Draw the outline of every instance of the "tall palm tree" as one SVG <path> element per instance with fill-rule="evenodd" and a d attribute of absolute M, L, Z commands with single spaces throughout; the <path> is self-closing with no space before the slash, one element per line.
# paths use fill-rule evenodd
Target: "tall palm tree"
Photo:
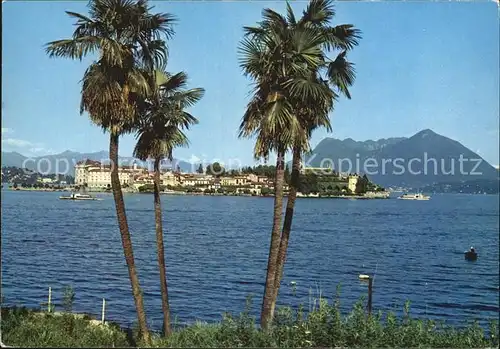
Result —
<path fill-rule="evenodd" d="M 160 284 L 162 300 L 162 309 L 164 317 L 163 332 L 166 337 L 171 334 L 170 315 L 164 249 L 162 221 L 162 213 L 160 195 L 160 163 L 163 158 L 167 158 L 173 162 L 173 148 L 188 146 L 188 139 L 183 130 L 189 129 L 191 125 L 199 123 L 196 118 L 184 110 L 198 102 L 204 96 L 204 90 L 200 88 L 185 90 L 187 82 L 187 76 L 183 72 L 172 75 L 164 72 L 154 71 L 150 78 L 152 92 L 143 112 L 143 116 L 140 120 L 137 132 L 138 141 L 134 150 L 134 156 L 144 161 L 150 158 L 154 159 L 154 200 L 157 255 L 160 277 Z"/>
<path fill-rule="evenodd" d="M 244 27 L 245 36 L 240 45 L 240 63 L 245 75 L 250 77 L 255 84 L 254 93 L 240 126 L 240 137 L 256 137 L 254 156 L 267 158 L 271 152 L 276 152 L 277 156 L 275 179 L 274 213 L 264 295 L 261 314 L 261 327 L 268 328 L 273 316 L 277 263 L 281 234 L 284 168 L 284 157 L 286 152 L 298 144 L 306 148 L 308 139 L 307 134 L 297 114 L 295 105 L 299 101 L 315 97 L 326 99 L 324 84 L 315 79 L 310 78 L 310 70 L 318 69 L 323 63 L 323 55 L 322 46 L 325 41 L 324 35 L 314 26 L 301 26 L 296 28 L 290 25 L 289 20 L 271 9 L 263 9 L 263 20 L 255 27 Z"/>
<path fill-rule="evenodd" d="M 325 39 L 323 44 L 324 54 L 323 64 L 311 68 L 311 74 L 321 81 L 325 88 L 329 90 L 324 96 L 316 96 L 308 100 L 299 101 L 296 108 L 302 126 L 307 132 L 308 141 L 314 130 L 320 127 L 324 127 L 331 132 L 331 127 L 328 115 L 333 109 L 334 103 L 341 93 L 350 99 L 349 87 L 353 84 L 355 76 L 354 65 L 346 60 L 346 53 L 359 43 L 360 31 L 349 24 L 340 25 L 333 27 L 330 23 L 335 15 L 332 0 L 311 0 L 299 21 L 296 21 L 291 7 L 287 5 L 287 17 L 291 26 L 296 28 L 303 26 L 316 28 L 321 32 Z M 275 280 L 275 294 L 273 306 L 273 311 L 276 302 L 281 281 L 292 224 L 295 203 L 298 189 L 300 168 L 302 154 L 310 150 L 307 143 L 305 148 L 303 144 L 297 143 L 293 147 L 291 183 L 288 197 L 279 250 Z M 332 52 L 337 56 L 331 60 L 327 54 Z"/>
<path fill-rule="evenodd" d="M 123 249 L 127 265 L 138 318 L 139 329 L 146 344 L 150 344 L 151 340 L 147 325 L 142 293 L 136 271 L 132 246 L 118 172 L 118 148 L 120 135 L 131 132 L 136 122 L 139 102 L 149 93 L 149 87 L 145 71 L 156 65 L 163 66 L 167 56 L 167 49 L 164 39 L 170 38 L 173 34 L 172 26 L 174 19 L 170 14 L 151 14 L 146 0 L 90 0 L 89 5 L 89 16 L 67 11 L 68 15 L 77 20 L 72 38 L 50 42 L 45 46 L 49 57 L 62 57 L 80 60 L 89 54 L 97 54 L 97 60 L 92 63 L 86 71 L 82 80 L 80 113 L 87 112 L 92 122 L 110 134 L 111 181 Z"/>

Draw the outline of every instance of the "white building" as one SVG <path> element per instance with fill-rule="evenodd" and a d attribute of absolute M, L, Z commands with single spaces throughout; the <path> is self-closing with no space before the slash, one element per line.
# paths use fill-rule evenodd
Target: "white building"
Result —
<path fill-rule="evenodd" d="M 359 179 L 359 176 L 357 175 L 350 175 L 348 179 L 348 189 L 353 193 L 357 192 L 356 191 L 356 187 Z"/>
<path fill-rule="evenodd" d="M 184 174 L 180 176 L 180 184 L 185 187 L 192 187 L 197 186 L 204 187 L 208 186 L 212 183 L 214 178 L 210 175 L 200 174 Z"/>
<path fill-rule="evenodd" d="M 85 185 L 90 188 L 99 188 L 111 186 L 111 165 L 105 165 L 97 161 L 87 160 L 78 162 L 75 166 L 75 184 L 80 186 Z M 122 185 L 131 185 L 133 182 L 134 175 L 145 173 L 145 169 L 140 168 L 139 169 L 135 163 L 133 166 L 122 166 L 118 168 L 119 178 Z"/>
<path fill-rule="evenodd" d="M 169 170 L 161 175 L 161 178 L 164 184 L 162 185 L 175 187 L 180 185 L 179 176 Z"/>

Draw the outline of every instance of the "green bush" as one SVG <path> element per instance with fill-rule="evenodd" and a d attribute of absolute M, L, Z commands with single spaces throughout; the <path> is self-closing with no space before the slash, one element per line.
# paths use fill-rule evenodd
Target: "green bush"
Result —
<path fill-rule="evenodd" d="M 106 326 L 92 325 L 88 320 L 76 317 L 72 314 L 49 314 L 16 307 L 17 308 L 6 308 L 2 309 L 2 341 L 10 346 L 25 347 L 103 347 L 130 346 L 124 333 L 116 326 Z"/>
<path fill-rule="evenodd" d="M 145 185 L 138 187 L 138 191 L 142 193 L 149 193 L 154 191 L 154 184 L 145 184 Z M 161 192 L 165 191 L 166 187 L 167 186 L 161 185 L 160 184 L 159 189 Z"/>
<path fill-rule="evenodd" d="M 277 347 L 286 348 L 309 347 L 380 347 L 403 348 L 415 347 L 424 348 L 474 348 L 498 347 L 498 328 L 496 322 L 492 322 L 488 336 L 476 322 L 461 329 L 450 327 L 427 320 L 412 319 L 409 314 L 409 303 L 405 307 L 405 316 L 399 321 L 394 314 L 389 313 L 384 317 L 382 312 L 367 317 L 362 300 L 356 303 L 351 313 L 347 316 L 341 316 L 339 297 L 330 305 L 326 299 L 320 298 L 314 308 L 305 317 L 302 305 L 295 309 L 284 307 L 278 309 L 271 329 L 266 332 L 260 331 L 253 317 L 249 316 L 250 303 L 247 303 L 247 309 L 237 318 L 225 313 L 220 325 L 197 323 L 184 329 L 176 331 L 168 339 L 157 339 L 157 346 L 164 347 Z"/>
<path fill-rule="evenodd" d="M 74 299 L 75 297 L 75 293 L 72 287 L 70 286 L 66 286 L 64 290 L 63 297 L 63 307 L 66 312 L 71 312 L 72 310 Z"/>
<path fill-rule="evenodd" d="M 203 347 L 207 348 L 264 347 L 294 348 L 301 347 L 371 347 L 408 348 L 412 347 L 427 348 L 475 348 L 498 347 L 498 323 L 493 321 L 487 334 L 477 323 L 464 323 L 464 327 L 452 327 L 432 321 L 411 318 L 409 303 L 405 304 L 403 318 L 398 318 L 392 313 L 366 315 L 363 299 L 355 304 L 351 313 L 346 316 L 341 315 L 339 294 L 331 304 L 324 298 L 315 299 L 312 307 L 306 316 L 302 306 L 278 308 L 272 327 L 267 331 L 261 331 L 250 314 L 251 300 L 247 300 L 245 311 L 235 317 L 225 313 L 220 323 L 210 324 L 198 322 L 184 328 L 176 328 L 169 338 L 162 338 L 157 334 L 153 335 L 155 347 Z M 2 328 L 3 342 L 10 346 L 37 347 L 94 347 L 135 346 L 134 341 L 115 325 L 110 326 L 90 325 L 88 318 L 77 318 L 71 314 L 55 314 L 39 313 L 22 308 L 2 309 Z"/>

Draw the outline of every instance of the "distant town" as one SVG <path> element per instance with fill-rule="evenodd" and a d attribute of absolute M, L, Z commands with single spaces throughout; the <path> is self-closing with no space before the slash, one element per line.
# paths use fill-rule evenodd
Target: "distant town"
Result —
<path fill-rule="evenodd" d="M 219 163 L 215 162 L 204 167 L 200 164 L 196 173 L 183 173 L 180 168 L 163 170 L 161 174 L 161 192 L 168 194 L 202 194 L 223 195 L 274 196 L 274 166 L 261 165 L 253 167 L 245 167 L 239 170 L 225 170 Z M 58 175 L 42 175 L 33 171 L 10 167 L 2 167 L 2 182 L 8 182 L 10 188 L 16 190 L 70 190 L 111 191 L 110 165 L 89 159 L 78 162 L 75 166 L 75 177 Z M 389 196 L 385 189 L 371 182 L 367 177 L 356 174 L 338 173 L 329 168 L 310 168 L 306 167 L 301 169 L 299 188 L 300 192 L 298 196 L 315 197 L 348 196 L 372 198 L 385 198 Z M 145 193 L 153 191 L 153 174 L 146 169 L 135 164 L 131 166 L 119 166 L 119 176 L 123 191 Z M 290 181 L 290 169 L 286 167 L 284 193 L 288 191 L 288 185 Z"/>
<path fill-rule="evenodd" d="M 301 171 L 298 197 L 345 197 L 386 198 L 391 191 L 397 192 L 418 190 L 423 192 L 436 193 L 499 194 L 499 180 L 480 179 L 465 181 L 453 181 L 436 183 L 417 188 L 403 187 L 390 187 L 386 189 L 374 183 L 365 175 L 339 173 L 329 168 L 311 167 L 303 167 Z M 221 164 L 216 162 L 205 166 L 199 164 L 196 173 L 181 171 L 180 167 L 173 169 L 163 169 L 161 176 L 161 191 L 166 194 L 198 194 L 260 196 L 274 196 L 274 166 L 262 165 L 251 167 L 244 167 L 238 170 L 225 170 Z M 58 174 L 42 174 L 33 170 L 11 166 L 2 167 L 2 183 L 7 183 L 10 188 L 16 190 L 63 190 L 67 191 L 84 190 L 99 192 L 111 190 L 110 168 L 107 164 L 88 159 L 75 164 L 75 176 Z M 119 175 L 123 192 L 147 193 L 153 191 L 153 173 L 134 163 L 132 166 L 119 166 Z M 285 195 L 290 181 L 290 170 L 287 166 L 285 174 Z"/>

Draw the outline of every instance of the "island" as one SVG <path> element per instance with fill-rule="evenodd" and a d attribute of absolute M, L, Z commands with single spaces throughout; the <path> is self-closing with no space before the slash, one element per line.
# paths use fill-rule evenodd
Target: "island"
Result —
<path fill-rule="evenodd" d="M 269 165 L 248 166 L 237 169 L 226 170 L 221 164 L 216 162 L 204 166 L 200 163 L 194 172 L 182 172 L 179 167 L 175 169 L 163 169 L 160 180 L 160 190 L 162 194 L 171 195 L 206 195 L 247 196 L 270 197 L 274 196 L 274 184 L 275 166 Z M 75 176 L 56 174 L 44 175 L 26 169 L 10 168 L 2 168 L 2 179 L 9 184 L 9 189 L 16 190 L 59 191 L 59 190 L 74 191 L 82 190 L 96 192 L 111 192 L 110 165 L 97 161 L 88 159 L 78 162 L 75 166 Z M 370 181 L 367 176 L 354 173 L 340 173 L 331 168 L 304 167 L 300 170 L 297 198 L 333 198 L 356 199 L 384 199 L 389 197 L 389 192 L 382 187 Z M 119 166 L 119 175 L 123 191 L 129 193 L 153 193 L 153 173 L 146 167 L 134 164 L 130 166 Z M 286 166 L 284 191 L 287 196 L 290 189 L 291 174 L 290 167 Z"/>

